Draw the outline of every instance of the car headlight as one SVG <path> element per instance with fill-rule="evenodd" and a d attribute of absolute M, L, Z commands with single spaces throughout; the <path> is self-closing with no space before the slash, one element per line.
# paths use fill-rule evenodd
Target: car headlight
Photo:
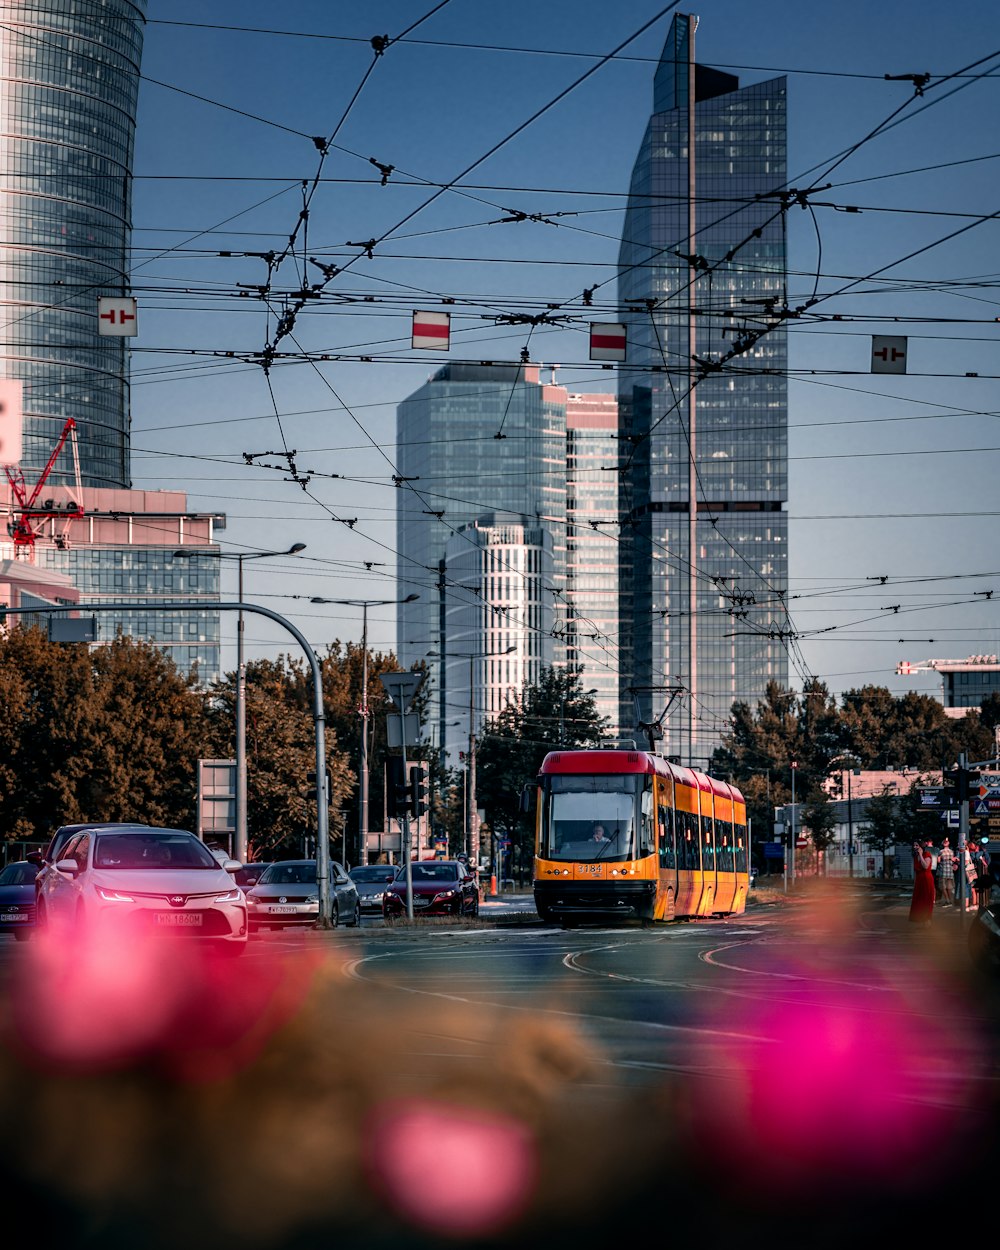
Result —
<path fill-rule="evenodd" d="M 443 891 L 436 894 L 436 899 L 446 900 L 455 896 L 456 892 L 453 888 L 449 890 Z"/>
<path fill-rule="evenodd" d="M 241 901 L 244 897 L 243 892 L 237 887 L 216 897 L 214 901 L 217 903 L 229 903 Z"/>
<path fill-rule="evenodd" d="M 98 896 L 105 901 L 111 902 L 134 903 L 136 898 L 121 891 L 98 886 L 96 889 Z"/>

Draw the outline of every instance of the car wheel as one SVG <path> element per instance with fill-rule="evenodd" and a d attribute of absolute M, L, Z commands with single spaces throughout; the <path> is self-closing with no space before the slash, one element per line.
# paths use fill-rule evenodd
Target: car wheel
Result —
<path fill-rule="evenodd" d="M 358 927 L 361 922 L 361 908 L 359 900 L 355 905 L 354 911 L 351 920 L 347 922 L 350 927 Z"/>
<path fill-rule="evenodd" d="M 30 929 L 25 928 L 23 929 L 15 929 L 14 932 L 15 940 L 19 942 L 24 942 L 28 940 L 30 936 Z"/>
<path fill-rule="evenodd" d="M 469 915 L 472 918 L 478 918 L 480 907 L 478 895 L 472 899 L 472 906 Z"/>
<path fill-rule="evenodd" d="M 44 902 L 38 901 L 36 905 L 36 916 L 35 925 L 37 930 L 42 933 L 48 932 L 48 918 L 46 908 Z"/>
<path fill-rule="evenodd" d="M 331 927 L 334 929 L 338 928 L 340 923 L 339 910 L 339 906 L 335 899 L 332 906 Z"/>

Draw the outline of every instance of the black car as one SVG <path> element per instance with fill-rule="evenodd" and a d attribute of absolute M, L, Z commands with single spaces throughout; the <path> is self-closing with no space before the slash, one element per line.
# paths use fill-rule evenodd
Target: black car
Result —
<path fill-rule="evenodd" d="M 40 867 L 31 861 L 18 861 L 6 865 L 0 873 L 0 931 L 12 932 L 16 940 L 25 941 L 34 929 L 36 912 L 35 878 Z"/>

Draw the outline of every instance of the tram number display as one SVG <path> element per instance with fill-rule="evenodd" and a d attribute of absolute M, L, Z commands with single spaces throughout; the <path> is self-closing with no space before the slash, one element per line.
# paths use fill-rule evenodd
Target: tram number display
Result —
<path fill-rule="evenodd" d="M 578 865 L 578 870 L 581 875 L 602 876 L 604 869 L 603 865 L 597 864 L 588 864 L 584 863 Z"/>

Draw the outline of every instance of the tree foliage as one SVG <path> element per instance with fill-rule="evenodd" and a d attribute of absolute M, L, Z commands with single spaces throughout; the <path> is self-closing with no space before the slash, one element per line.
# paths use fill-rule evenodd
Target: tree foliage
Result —
<path fill-rule="evenodd" d="M 849 761 L 853 767 L 869 770 L 900 768 L 927 771 L 951 765 L 964 750 L 970 759 L 989 758 L 993 753 L 993 726 L 1000 721 L 1000 699 L 986 699 L 982 712 L 972 708 L 964 718 L 948 718 L 940 701 L 928 695 L 911 693 L 898 697 L 884 687 L 868 686 L 844 692 L 838 704 L 823 682 L 813 679 L 798 693 L 771 682 L 755 708 L 742 701 L 733 705 L 730 729 L 711 759 L 710 772 L 730 779 L 744 792 L 757 837 L 771 829 L 774 808 L 791 803 L 791 762 L 795 760 L 796 803 L 822 801 L 823 783 Z"/>
<path fill-rule="evenodd" d="M 0 826 L 4 839 L 44 839 L 55 825 L 76 821 L 139 819 L 158 824 L 190 826 L 195 816 L 196 764 L 207 731 L 203 697 L 162 651 L 144 642 L 121 637 L 103 647 L 52 643 L 39 628 L 16 628 L 0 638 Z"/>

